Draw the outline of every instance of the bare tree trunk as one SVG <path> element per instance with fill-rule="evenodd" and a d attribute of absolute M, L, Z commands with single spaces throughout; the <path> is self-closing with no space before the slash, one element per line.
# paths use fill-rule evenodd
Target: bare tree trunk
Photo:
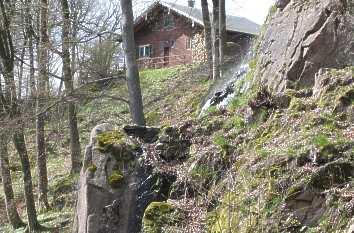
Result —
<path fill-rule="evenodd" d="M 220 72 L 219 44 L 219 0 L 212 0 L 213 4 L 213 13 L 212 17 L 213 21 L 212 32 L 213 44 L 212 42 L 213 60 L 213 79 L 215 80 L 220 78 Z"/>
<path fill-rule="evenodd" d="M 20 63 L 20 68 L 18 80 L 18 100 L 21 100 L 22 98 L 22 88 L 23 84 L 22 86 L 23 80 L 23 74 L 24 62 L 23 64 L 25 54 L 25 50 L 26 42 L 24 42 L 23 47 L 21 53 L 21 61 L 19 61 Z"/>
<path fill-rule="evenodd" d="M 219 57 L 220 63 L 220 75 L 222 75 L 224 66 L 224 62 L 225 58 L 224 56 L 226 44 L 226 35 L 227 37 L 226 28 L 226 17 L 225 4 L 225 0 L 218 0 L 219 2 L 219 52 L 220 50 L 219 54 L 220 58 Z"/>
<path fill-rule="evenodd" d="M 0 0 L 0 7 L 2 18 L 2 24 L 0 24 L 0 39 L 2 43 L 0 43 L 0 58 L 3 68 L 3 75 L 5 82 L 6 97 L 2 102 L 2 109 L 5 109 L 7 116 L 8 114 L 9 119 L 15 121 L 16 128 L 13 137 L 13 141 L 20 158 L 22 167 L 24 186 L 24 192 L 27 212 L 28 220 L 28 224 L 30 232 L 35 231 L 42 227 L 38 224 L 32 187 L 32 180 L 29 160 L 28 158 L 26 146 L 24 138 L 23 128 L 21 112 L 16 99 L 16 88 L 13 71 L 14 69 L 14 50 L 10 28 L 10 24 L 7 9 L 5 6 L 4 0 Z"/>
<path fill-rule="evenodd" d="M 40 11 L 41 20 L 40 21 L 40 38 L 39 59 L 38 63 L 39 67 L 39 71 L 36 107 L 36 112 L 37 116 L 36 123 L 37 154 L 38 185 L 39 196 L 38 196 L 40 205 L 42 205 L 47 209 L 49 209 L 49 205 L 47 196 L 48 190 L 47 166 L 46 162 L 45 139 L 45 113 L 41 111 L 44 107 L 44 102 L 48 94 L 47 85 L 48 74 L 47 70 L 48 60 L 48 52 L 47 48 L 48 40 L 47 36 L 48 10 L 48 4 L 47 0 L 41 0 Z"/>
<path fill-rule="evenodd" d="M 22 167 L 24 187 L 24 191 L 26 206 L 28 220 L 28 224 L 30 232 L 37 232 L 35 231 L 41 228 L 41 227 L 37 219 L 37 214 L 34 200 L 32 180 L 30 164 L 28 156 L 24 137 L 23 128 L 23 123 L 19 120 L 17 125 L 20 127 L 16 131 L 13 136 L 13 141 L 16 149 L 20 157 Z"/>
<path fill-rule="evenodd" d="M 212 47 L 211 28 L 210 15 L 208 7 L 208 3 L 207 0 L 201 0 L 202 13 L 203 15 L 204 30 L 205 48 L 207 52 L 207 59 L 209 71 L 209 78 L 212 78 L 213 76 L 213 58 Z"/>
<path fill-rule="evenodd" d="M 34 60 L 34 50 L 33 39 L 32 34 L 29 38 L 29 61 L 30 67 L 29 80 L 29 84 L 30 94 L 29 96 L 31 100 L 35 99 L 36 93 L 35 75 Z"/>
<path fill-rule="evenodd" d="M 32 27 L 33 19 L 31 14 L 32 4 L 31 0 L 26 0 L 26 11 L 25 15 L 26 29 L 26 35 L 28 39 L 29 58 L 30 70 L 29 77 L 30 95 L 30 99 L 35 99 L 36 95 L 35 73 L 34 62 L 34 51 L 33 36 L 34 32 Z"/>
<path fill-rule="evenodd" d="M 7 146 L 8 142 L 7 140 L 7 136 L 3 135 L 4 132 L 0 132 L 0 145 L 0 165 L 2 181 L 5 197 L 6 212 L 7 212 L 8 219 L 13 228 L 15 229 L 26 226 L 26 225 L 21 219 L 17 211 L 16 206 L 12 184 L 11 176 L 9 166 L 9 162 Z"/>
<path fill-rule="evenodd" d="M 71 69 L 70 48 L 70 16 L 69 5 L 67 0 L 61 0 L 62 12 L 63 21 L 62 28 L 62 50 L 63 70 L 65 89 L 68 95 L 74 90 L 73 83 L 73 78 Z M 74 103 L 68 103 L 68 116 L 70 135 L 71 164 L 71 173 L 79 173 L 81 168 L 81 154 L 79 133 L 77 124 L 77 120 L 76 107 Z"/>
<path fill-rule="evenodd" d="M 143 105 L 139 78 L 139 74 L 138 67 L 136 61 L 136 55 L 134 35 L 133 26 L 133 21 L 132 0 L 121 0 L 122 20 L 122 32 L 125 57 L 127 68 L 126 72 L 127 82 L 129 97 L 129 104 L 130 110 L 132 117 L 133 123 L 139 125 L 145 125 L 145 120 L 143 110 Z"/>

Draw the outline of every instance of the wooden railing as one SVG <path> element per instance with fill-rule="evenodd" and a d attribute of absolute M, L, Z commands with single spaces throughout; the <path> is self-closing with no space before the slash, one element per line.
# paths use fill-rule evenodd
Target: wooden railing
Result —
<path fill-rule="evenodd" d="M 154 57 L 149 57 L 141 58 L 137 59 L 137 61 L 139 68 L 158 68 L 167 67 L 171 65 L 179 65 L 186 64 L 188 56 L 186 55 L 170 55 L 172 56 Z"/>

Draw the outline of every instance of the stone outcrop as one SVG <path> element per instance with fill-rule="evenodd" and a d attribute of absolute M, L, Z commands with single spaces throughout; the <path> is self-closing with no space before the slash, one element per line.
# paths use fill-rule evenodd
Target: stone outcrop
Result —
<path fill-rule="evenodd" d="M 123 128 L 123 129 L 127 135 L 136 137 L 140 138 L 143 142 L 147 143 L 151 143 L 155 142 L 158 138 L 158 133 L 159 135 L 160 129 L 158 128 L 150 127 L 138 126 L 136 125 L 132 126 L 128 125 Z"/>
<path fill-rule="evenodd" d="M 133 233 L 140 232 L 144 211 L 149 204 L 154 201 L 165 201 L 170 191 L 172 183 L 176 180 L 174 172 L 159 168 L 159 164 L 165 164 L 172 161 L 180 161 L 186 158 L 189 152 L 190 140 L 189 124 L 185 124 L 180 127 L 166 127 L 162 131 L 158 128 L 135 126 L 124 126 L 123 131 L 115 130 L 113 126 L 105 123 L 94 127 L 90 136 L 90 142 L 86 147 L 83 168 L 80 175 L 79 182 L 78 198 L 73 227 L 73 233 Z"/>
<path fill-rule="evenodd" d="M 189 148 L 191 144 L 190 135 L 186 134 L 186 130 L 182 127 L 180 128 L 166 127 L 161 134 L 159 138 L 155 147 L 155 151 L 157 156 L 158 156 L 163 160 L 168 162 L 175 161 L 181 161 L 187 158 L 189 152 Z"/>
<path fill-rule="evenodd" d="M 262 36 L 258 53 L 258 62 L 257 75 L 269 90 L 274 93 L 281 92 L 288 88 L 296 88 L 310 86 L 314 85 L 315 75 L 321 68 L 342 68 L 353 64 L 354 48 L 354 41 L 353 37 L 354 29 L 353 2 L 346 0 L 320 0 L 298 1 L 278 0 L 276 6 L 281 9 L 274 12 L 270 19 L 266 30 Z"/>
<path fill-rule="evenodd" d="M 136 157 L 137 153 L 132 142 L 121 132 L 113 130 L 112 126 L 105 124 L 97 126 L 93 129 L 91 134 L 90 143 L 86 148 L 84 165 L 80 175 L 78 197 L 77 208 L 74 223 L 74 232 L 81 233 L 106 233 L 135 232 L 135 217 L 137 171 L 136 162 Z"/>

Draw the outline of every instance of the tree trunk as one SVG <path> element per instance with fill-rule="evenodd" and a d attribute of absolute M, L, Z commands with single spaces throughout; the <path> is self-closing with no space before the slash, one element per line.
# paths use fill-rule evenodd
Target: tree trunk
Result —
<path fill-rule="evenodd" d="M 46 85 L 48 77 L 47 67 L 48 63 L 48 55 L 47 46 L 48 42 L 47 33 L 48 9 L 48 4 L 47 0 L 41 0 L 41 7 L 40 13 L 41 17 L 40 24 L 40 37 L 39 60 L 38 64 L 39 66 L 38 89 L 37 90 L 36 112 L 37 116 L 36 123 L 37 157 L 38 182 L 39 200 L 40 205 L 42 205 L 47 209 L 49 209 L 49 205 L 47 196 L 48 190 L 47 167 L 46 161 L 45 140 L 45 113 L 41 111 L 43 111 L 44 106 L 44 102 L 47 96 L 48 90 Z"/>
<path fill-rule="evenodd" d="M 132 117 L 133 123 L 139 125 L 145 125 L 145 120 L 143 110 L 143 105 L 140 86 L 138 66 L 137 67 L 135 44 L 133 26 L 133 21 L 132 0 L 121 0 L 122 20 L 122 33 L 126 64 L 127 66 L 126 74 L 129 97 L 129 104 L 130 110 Z"/>
<path fill-rule="evenodd" d="M 28 39 L 29 59 L 30 68 L 29 77 L 29 83 L 30 89 L 29 87 L 30 93 L 30 99 L 34 100 L 36 96 L 35 72 L 34 61 L 34 51 L 33 36 L 34 32 L 32 27 L 33 19 L 31 14 L 32 4 L 31 0 L 26 0 L 26 15 L 25 13 L 26 21 L 25 19 L 26 25 L 26 35 Z"/>
<path fill-rule="evenodd" d="M 21 61 L 19 61 L 20 65 L 19 70 L 20 68 L 19 72 L 18 81 L 18 100 L 21 100 L 22 98 L 22 91 L 23 81 L 23 77 L 24 63 L 23 63 L 25 55 L 25 50 L 26 42 L 24 42 L 23 47 L 21 53 Z"/>
<path fill-rule="evenodd" d="M 29 96 L 31 100 L 34 100 L 36 95 L 35 75 L 34 60 L 34 51 L 33 38 L 31 35 L 29 38 L 29 56 L 30 72 L 29 76 L 30 94 Z"/>
<path fill-rule="evenodd" d="M 3 68 L 3 77 L 5 81 L 5 91 L 6 95 L 2 102 L 1 101 L 2 106 L 10 120 L 14 120 L 17 127 L 13 135 L 13 141 L 20 158 L 23 173 L 24 191 L 27 212 L 28 220 L 28 224 L 30 232 L 36 231 L 37 229 L 41 228 L 37 220 L 37 216 L 35 206 L 32 187 L 32 180 L 29 160 L 28 158 L 26 146 L 24 138 L 23 128 L 21 112 L 16 99 L 16 88 L 13 71 L 14 69 L 14 55 L 15 51 L 13 45 L 10 29 L 10 23 L 4 1 L 0 0 L 0 8 L 4 25 L 0 25 L 0 38 L 2 42 L 0 45 L 0 55 Z"/>
<path fill-rule="evenodd" d="M 29 74 L 29 88 L 29 92 L 28 99 L 32 101 L 36 99 L 36 91 L 35 76 L 34 57 L 34 53 L 33 34 L 34 34 L 32 26 L 32 16 L 31 14 L 32 4 L 31 0 L 26 0 L 26 8 L 25 19 L 26 29 L 25 27 L 26 32 L 26 36 L 28 40 L 29 62 L 30 69 Z M 34 106 L 31 101 L 31 106 L 35 107 Z"/>
<path fill-rule="evenodd" d="M 23 125 L 20 119 L 17 125 L 20 127 L 16 131 L 13 136 L 13 141 L 16 149 L 20 157 L 22 167 L 24 187 L 24 191 L 26 206 L 28 220 L 28 224 L 30 232 L 37 232 L 35 231 L 41 228 L 41 227 L 37 220 L 37 215 L 34 198 L 31 171 L 30 164 L 27 152 L 24 136 L 23 129 Z"/>
<path fill-rule="evenodd" d="M 225 4 L 225 0 L 219 0 L 219 53 L 220 59 L 219 57 L 220 63 L 220 75 L 222 76 L 224 65 L 225 59 L 224 54 L 225 52 L 227 35 L 226 30 L 226 17 Z"/>
<path fill-rule="evenodd" d="M 220 72 L 219 44 L 219 0 L 213 0 L 213 13 L 212 17 L 213 21 L 212 32 L 213 44 L 212 42 L 213 60 L 213 79 L 216 80 L 220 78 Z"/>
<path fill-rule="evenodd" d="M 7 212 L 8 219 L 13 228 L 15 229 L 26 226 L 26 225 L 21 219 L 17 211 L 16 207 L 16 203 L 14 197 L 14 192 L 13 192 L 11 176 L 9 166 L 9 161 L 7 147 L 7 134 L 5 137 L 4 135 L 0 135 L 0 165 L 2 181 L 5 197 L 6 212 Z M 0 132 L 0 134 L 3 134 L 3 132 Z"/>
<path fill-rule="evenodd" d="M 73 79 L 71 67 L 70 50 L 70 16 L 69 5 L 67 0 L 61 0 L 62 12 L 63 21 L 62 28 L 62 50 L 63 70 L 65 89 L 67 94 L 70 94 L 73 90 Z M 70 139 L 71 161 L 71 173 L 79 173 L 81 168 L 81 154 L 79 133 L 77 124 L 77 120 L 76 107 L 74 103 L 68 103 L 68 118 L 70 134 Z"/>
<path fill-rule="evenodd" d="M 203 15 L 204 30 L 205 48 L 207 52 L 207 59 L 209 71 L 209 78 L 212 78 L 213 76 L 213 58 L 212 47 L 211 28 L 210 15 L 208 7 L 208 3 L 207 0 L 201 0 L 202 13 Z"/>

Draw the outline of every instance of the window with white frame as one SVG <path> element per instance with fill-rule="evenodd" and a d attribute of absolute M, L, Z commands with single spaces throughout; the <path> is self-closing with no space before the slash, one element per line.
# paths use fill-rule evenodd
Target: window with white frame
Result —
<path fill-rule="evenodd" d="M 139 46 L 138 50 L 138 54 L 139 58 L 147 57 L 151 57 L 152 55 L 152 45 L 150 44 L 146 45 Z"/>

